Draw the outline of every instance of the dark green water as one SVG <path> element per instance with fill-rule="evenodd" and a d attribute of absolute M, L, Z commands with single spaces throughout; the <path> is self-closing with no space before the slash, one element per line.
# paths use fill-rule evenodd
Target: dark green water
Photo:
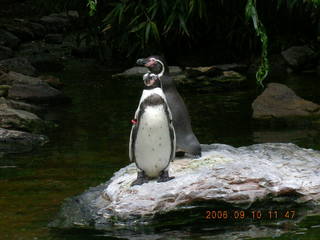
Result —
<path fill-rule="evenodd" d="M 44 118 L 57 122 L 60 126 L 49 133 L 50 143 L 33 153 L 7 157 L 3 159 L 4 165 L 17 166 L 13 168 L 0 169 L 0 240 L 7 240 L 16 239 L 23 240 L 36 239 L 51 240 L 98 239 L 112 239 L 116 236 L 108 237 L 103 233 L 83 232 L 66 232 L 62 233 L 51 231 L 47 228 L 47 224 L 53 219 L 64 199 L 82 192 L 87 188 L 108 180 L 114 172 L 129 163 L 127 151 L 127 147 L 132 118 L 141 93 L 142 83 L 132 80 L 112 80 L 109 72 L 99 66 L 85 62 L 80 63 L 70 63 L 65 71 L 59 75 L 65 84 L 65 93 L 71 97 L 73 101 L 70 105 L 60 106 L 46 114 Z M 198 136 L 201 143 L 222 143 L 238 146 L 248 145 L 261 142 L 293 142 L 303 147 L 308 147 L 320 150 L 320 130 L 299 128 L 271 130 L 254 128 L 250 119 L 252 101 L 261 91 L 254 86 L 251 90 L 220 93 L 202 93 L 196 89 L 179 89 L 185 100 L 192 117 L 194 130 Z M 204 235 L 208 239 L 216 239 L 215 236 L 228 239 L 230 232 L 248 231 L 238 226 L 229 228 L 209 222 L 207 227 L 199 229 L 191 225 L 183 228 L 154 230 L 148 231 L 143 235 L 134 231 L 122 233 L 119 239 L 200 239 Z M 298 226 L 288 228 L 288 233 L 272 239 L 320 239 L 320 217 L 316 215 L 307 218 Z M 290 86 L 301 96 L 313 101 L 320 103 L 320 87 L 314 76 L 301 76 L 284 81 Z"/>

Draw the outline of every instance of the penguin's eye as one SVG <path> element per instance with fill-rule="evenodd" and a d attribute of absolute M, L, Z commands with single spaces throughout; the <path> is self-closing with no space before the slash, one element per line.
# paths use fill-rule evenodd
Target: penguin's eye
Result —
<path fill-rule="evenodd" d="M 147 63 L 146 66 L 148 67 L 152 66 L 156 63 L 156 59 L 154 58 L 150 58 Z"/>

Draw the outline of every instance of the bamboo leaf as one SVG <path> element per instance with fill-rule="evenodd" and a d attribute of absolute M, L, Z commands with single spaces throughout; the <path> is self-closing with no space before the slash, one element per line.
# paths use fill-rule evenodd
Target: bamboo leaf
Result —
<path fill-rule="evenodd" d="M 150 33 L 151 24 L 149 21 L 146 25 L 145 34 L 145 41 L 147 44 L 149 39 Z"/>
<path fill-rule="evenodd" d="M 174 13 L 172 13 L 168 18 L 164 27 L 164 33 L 166 33 L 170 31 L 174 23 L 176 17 Z"/>
<path fill-rule="evenodd" d="M 192 13 L 194 9 L 195 3 L 196 0 L 190 0 L 189 5 L 189 9 L 188 14 L 191 15 L 191 13 Z"/>
<path fill-rule="evenodd" d="M 112 25 L 111 24 L 107 24 L 105 28 L 103 28 L 101 32 L 104 32 L 112 28 Z"/>
<path fill-rule="evenodd" d="M 150 22 L 152 31 L 154 36 L 155 36 L 156 40 L 159 41 L 160 39 L 160 37 L 157 25 L 153 22 Z"/>
<path fill-rule="evenodd" d="M 189 36 L 189 33 L 186 25 L 185 20 L 184 20 L 182 15 L 179 15 L 180 26 L 183 30 L 184 33 Z"/>
<path fill-rule="evenodd" d="M 121 4 L 119 4 L 119 8 L 118 19 L 118 23 L 121 24 L 122 20 L 123 13 L 125 8 L 125 5 Z"/>
<path fill-rule="evenodd" d="M 131 29 L 130 32 L 136 32 L 140 30 L 145 27 L 146 23 L 145 21 L 136 26 Z"/>

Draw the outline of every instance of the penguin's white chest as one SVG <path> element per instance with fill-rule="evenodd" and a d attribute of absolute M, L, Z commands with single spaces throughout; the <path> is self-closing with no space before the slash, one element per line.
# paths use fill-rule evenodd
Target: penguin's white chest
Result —
<path fill-rule="evenodd" d="M 165 110 L 164 105 L 160 104 L 162 105 L 147 106 L 144 111 L 139 120 L 139 125 L 135 142 L 135 160 L 138 167 L 142 170 L 150 177 L 155 177 L 159 176 L 160 172 L 168 166 L 171 159 L 172 147 L 173 146 L 172 142 L 173 140 L 171 135 L 170 137 L 170 126 L 169 122 L 168 115 Z"/>

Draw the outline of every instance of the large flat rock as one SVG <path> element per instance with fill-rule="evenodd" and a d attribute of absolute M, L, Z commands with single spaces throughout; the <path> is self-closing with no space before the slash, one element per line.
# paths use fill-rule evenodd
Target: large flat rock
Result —
<path fill-rule="evenodd" d="M 278 83 L 269 83 L 267 87 L 261 95 L 256 98 L 252 104 L 253 114 L 253 119 L 264 120 L 286 119 L 301 118 L 320 118 L 320 105 L 304 99 L 296 95 L 294 91 L 285 85 Z"/>
<path fill-rule="evenodd" d="M 301 148 L 293 144 L 275 143 L 266 143 L 245 147 L 235 148 L 231 146 L 221 144 L 203 145 L 203 156 L 198 159 L 183 159 L 175 160 L 170 166 L 170 175 L 176 178 L 166 183 L 158 183 L 154 181 L 138 186 L 130 187 L 131 183 L 136 179 L 137 171 L 135 165 L 131 164 L 115 173 L 113 177 L 106 183 L 90 189 L 81 195 L 69 199 L 65 202 L 57 219 L 52 223 L 50 227 L 67 228 L 79 227 L 84 228 L 109 229 L 117 223 L 123 226 L 131 226 L 140 222 L 147 223 L 160 214 L 172 214 L 166 218 L 170 226 L 170 218 L 182 210 L 191 209 L 207 202 L 208 209 L 213 208 L 217 202 L 246 209 L 257 202 L 268 201 L 278 202 L 282 196 L 290 203 L 317 206 L 320 202 L 320 152 L 314 150 Z"/>
<path fill-rule="evenodd" d="M 47 137 L 43 135 L 33 134 L 25 132 L 0 128 L 0 153 L 22 153 L 31 151 L 35 148 L 43 145 L 48 142 L 48 138 Z"/>

